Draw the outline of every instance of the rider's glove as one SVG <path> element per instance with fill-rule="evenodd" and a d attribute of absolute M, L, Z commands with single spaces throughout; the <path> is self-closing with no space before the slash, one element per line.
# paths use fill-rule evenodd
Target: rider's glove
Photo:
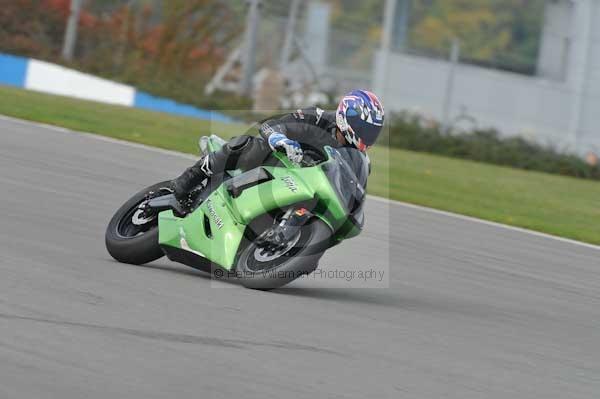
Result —
<path fill-rule="evenodd" d="M 280 149 L 284 149 L 289 160 L 293 162 L 298 164 L 302 162 L 303 157 L 303 153 L 302 149 L 300 145 L 297 141 L 287 138 L 284 134 L 278 133 L 272 133 L 268 140 L 270 146 L 273 150 Z"/>

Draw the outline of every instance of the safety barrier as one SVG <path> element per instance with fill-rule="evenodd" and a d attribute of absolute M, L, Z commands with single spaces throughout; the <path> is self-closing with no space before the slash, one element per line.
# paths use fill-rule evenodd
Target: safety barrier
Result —
<path fill-rule="evenodd" d="M 234 121 L 229 117 L 221 113 L 201 109 L 166 98 L 157 97 L 138 90 L 134 87 L 122 84 L 47 62 L 0 53 L 0 84 L 18 87 L 30 90 L 100 102 L 144 109 L 226 123 Z"/>

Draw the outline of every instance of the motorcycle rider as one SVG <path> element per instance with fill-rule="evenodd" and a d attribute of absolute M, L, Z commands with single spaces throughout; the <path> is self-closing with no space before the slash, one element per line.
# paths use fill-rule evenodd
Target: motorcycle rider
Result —
<path fill-rule="evenodd" d="M 189 193 L 213 175 L 229 170 L 240 169 L 246 171 L 261 166 L 274 150 L 283 150 L 292 162 L 301 163 L 303 155 L 302 146 L 319 150 L 326 146 L 336 147 L 351 146 L 364 153 L 375 143 L 382 129 L 384 121 L 384 108 L 376 95 L 366 90 L 354 90 L 342 98 L 336 111 L 325 111 L 317 107 L 300 109 L 293 113 L 265 120 L 258 126 L 259 136 L 253 136 L 248 133 L 232 139 L 218 151 L 204 155 L 196 164 L 189 168 L 180 176 L 172 181 L 172 188 L 176 197 L 184 207 L 190 200 Z"/>

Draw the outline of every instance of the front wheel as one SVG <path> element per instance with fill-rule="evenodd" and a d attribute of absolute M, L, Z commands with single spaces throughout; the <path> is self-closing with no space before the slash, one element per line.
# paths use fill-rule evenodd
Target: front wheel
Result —
<path fill-rule="evenodd" d="M 106 247 L 111 256 L 119 262 L 139 265 L 148 263 L 161 258 L 164 254 L 159 245 L 158 238 L 158 215 L 150 211 L 146 211 L 143 206 L 144 202 L 149 198 L 156 195 L 166 194 L 169 186 L 169 180 L 149 187 L 137 193 L 122 206 L 114 215 L 108 225 L 105 236 Z"/>
<path fill-rule="evenodd" d="M 320 259 L 329 245 L 332 230 L 322 221 L 315 218 L 302 227 L 297 237 L 290 242 L 290 246 L 275 254 L 267 254 L 252 241 L 240 254 L 236 268 L 236 273 L 245 287 L 262 290 L 269 290 L 281 287 L 302 276 L 313 272 L 317 267 Z"/>

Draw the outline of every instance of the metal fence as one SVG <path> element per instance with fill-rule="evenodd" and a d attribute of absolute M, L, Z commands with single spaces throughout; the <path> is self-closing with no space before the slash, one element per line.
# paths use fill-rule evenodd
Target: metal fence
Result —
<path fill-rule="evenodd" d="M 470 3 L 460 0 L 261 0 L 254 50 L 255 73 L 267 69 L 281 72 L 285 79 L 285 96 L 297 98 L 297 103 L 312 101 L 311 92 L 326 93 L 332 102 L 335 96 L 354 87 L 372 88 L 377 83 L 373 76 L 380 76 L 376 62 L 384 32 L 384 17 L 390 4 L 395 3 L 394 14 L 386 16 L 394 22 L 390 46 L 393 53 L 415 56 L 433 61 L 448 59 L 454 32 L 437 32 L 435 23 L 431 28 L 431 33 L 443 37 L 434 45 L 428 45 L 429 26 L 426 22 L 439 10 L 434 7 L 465 4 L 468 12 Z M 514 72 L 527 76 L 534 76 L 540 71 L 538 50 L 544 46 L 540 41 L 543 20 L 553 17 L 543 13 L 544 0 L 518 1 L 489 0 L 485 2 L 472 1 L 472 5 L 491 4 L 503 15 L 525 14 L 519 7 L 527 6 L 533 15 L 518 23 L 528 28 L 522 32 L 503 25 L 499 37 L 507 31 L 527 38 L 528 48 L 509 46 L 486 53 L 486 41 L 480 43 L 464 38 L 459 60 L 462 64 L 475 65 L 485 68 Z M 106 69 L 118 69 L 119 60 L 132 51 L 125 43 L 131 24 L 151 26 L 161 23 L 166 18 L 165 9 L 175 3 L 164 0 L 83 0 L 84 11 L 102 21 L 116 19 L 117 46 L 107 40 L 79 40 L 74 61 L 80 61 L 106 47 L 108 62 L 94 65 L 90 72 L 106 75 Z M 242 54 L 244 50 L 244 31 L 247 24 L 248 0 L 233 0 L 227 1 L 205 0 L 207 9 L 217 3 L 226 8 L 234 22 L 210 32 L 218 43 L 220 36 L 232 36 L 234 40 L 224 41 L 214 62 L 215 69 L 224 64 L 229 55 Z M 43 44 L 47 53 L 58 53 L 63 35 L 57 33 L 49 36 L 53 41 Z M 238 79 L 243 78 L 243 58 L 232 61 L 231 76 Z M 567 55 L 558 56 L 560 64 L 552 73 L 559 75 L 561 70 L 566 70 Z M 131 21 L 118 18 L 126 18 L 126 14 L 114 16 L 126 7 L 134 17 Z M 551 58 L 555 53 L 568 54 L 566 49 L 555 51 L 551 48 L 546 52 Z M 493 15 L 483 22 L 494 24 L 499 17 Z M 437 91 L 444 92 L 446 85 L 445 78 Z M 127 74 L 108 73 L 110 78 Z M 118 35 L 123 35 L 123 44 L 119 44 Z M 56 33 L 65 27 L 55 26 Z M 192 3 L 177 0 L 181 5 Z M 425 82 L 430 88 L 434 81 Z M 548 35 L 561 34 L 550 31 Z M 552 0 L 551 4 L 562 3 Z"/>
<path fill-rule="evenodd" d="M 340 93 L 354 87 L 369 87 L 371 83 L 375 56 L 379 43 L 384 0 L 373 1 L 375 13 L 365 17 L 362 24 L 345 18 L 344 10 L 358 2 L 351 0 L 331 1 L 300 1 L 297 11 L 293 10 L 294 1 L 262 0 L 263 7 L 257 45 L 257 68 L 279 68 L 283 66 L 282 72 L 285 77 L 289 95 L 297 97 L 294 105 L 299 105 L 312 99 L 310 93 L 317 92 L 328 95 L 330 102 Z M 286 55 L 290 58 L 282 61 L 282 55 Z"/>
<path fill-rule="evenodd" d="M 301 2 L 301 6 L 294 17 L 294 43 L 287 77 L 292 89 L 298 91 L 317 90 L 336 95 L 353 87 L 373 87 L 376 55 L 381 46 L 385 8 L 389 0 L 358 1 L 354 0 L 310 0 Z M 544 0 L 532 0 L 528 6 L 528 11 L 537 14 L 524 21 L 516 21 L 527 27 L 527 31 L 502 25 L 503 30 L 500 34 L 512 34 L 514 42 L 519 42 L 518 34 L 530 38 L 525 46 L 506 46 L 500 50 L 488 51 L 486 42 L 477 43 L 464 39 L 461 47 L 460 62 L 485 68 L 512 72 L 528 76 L 536 76 L 538 68 L 538 56 L 545 4 Z M 427 40 L 420 40 L 423 33 L 424 20 L 429 17 L 428 12 L 434 12 L 426 6 L 436 2 L 421 0 L 396 0 L 392 44 L 392 51 L 434 59 L 444 60 L 450 58 L 452 42 L 456 39 L 451 32 L 444 36 L 441 45 L 427 46 Z M 289 32 L 290 13 L 294 0 L 263 0 L 262 5 L 259 38 L 257 42 L 257 68 L 278 68 L 282 54 L 285 50 L 286 36 Z M 497 2 L 496 9 L 507 15 L 518 13 L 518 2 Z M 357 13 L 361 6 L 365 8 L 365 13 Z M 324 18 L 325 24 L 317 23 Z"/>

